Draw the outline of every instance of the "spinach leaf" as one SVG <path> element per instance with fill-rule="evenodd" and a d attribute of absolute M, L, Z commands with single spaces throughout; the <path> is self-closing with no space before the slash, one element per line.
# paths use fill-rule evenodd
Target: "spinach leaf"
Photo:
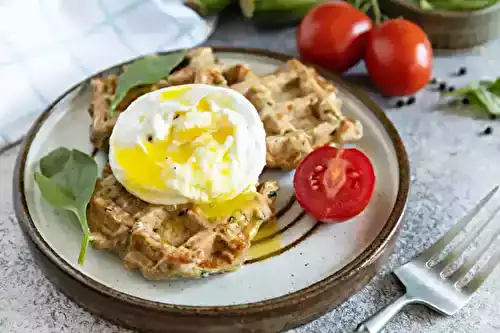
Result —
<path fill-rule="evenodd" d="M 44 199 L 54 207 L 64 209 L 73 212 L 77 217 L 81 225 L 84 236 L 82 240 L 78 263 L 83 266 L 88 243 L 91 239 L 90 230 L 88 226 L 86 212 L 87 206 L 93 193 L 98 175 L 97 165 L 93 158 L 82 152 L 75 149 L 71 150 L 64 148 L 58 148 L 47 155 L 40 160 L 40 172 L 35 172 L 34 177 L 37 184 Z"/>
<path fill-rule="evenodd" d="M 110 116 L 113 116 L 117 106 L 126 96 L 130 89 L 142 85 L 152 84 L 167 76 L 172 70 L 182 62 L 185 56 L 185 52 L 183 51 L 162 55 L 156 54 L 139 59 L 128 66 L 118 78 L 117 87 L 111 106 Z"/>

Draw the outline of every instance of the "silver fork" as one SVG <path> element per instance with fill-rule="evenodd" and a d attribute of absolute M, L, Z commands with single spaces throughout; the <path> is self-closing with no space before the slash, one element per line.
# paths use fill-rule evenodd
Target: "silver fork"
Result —
<path fill-rule="evenodd" d="M 463 217 L 436 243 L 413 260 L 398 268 L 393 272 L 406 287 L 406 293 L 401 297 L 372 316 L 359 325 L 356 332 L 375 333 L 380 332 L 393 317 L 405 306 L 412 303 L 420 303 L 446 315 L 453 315 L 469 301 L 473 294 L 493 271 L 500 261 L 500 253 L 498 249 L 474 275 L 470 281 L 463 286 L 459 286 L 469 274 L 475 265 L 500 234 L 500 228 L 490 235 L 489 240 L 478 246 L 471 254 L 461 267 L 448 276 L 445 274 L 452 264 L 459 258 L 475 239 L 495 217 L 500 210 L 500 207 L 496 208 L 485 221 L 479 223 L 448 253 L 444 259 L 432 266 L 430 264 L 474 218 L 498 191 L 500 186 L 496 186 L 473 208 Z"/>

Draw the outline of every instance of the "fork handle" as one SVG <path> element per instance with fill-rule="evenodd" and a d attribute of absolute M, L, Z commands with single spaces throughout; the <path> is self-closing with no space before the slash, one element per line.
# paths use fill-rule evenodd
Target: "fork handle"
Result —
<path fill-rule="evenodd" d="M 416 300 L 406 294 L 405 294 L 394 301 L 370 317 L 360 324 L 355 332 L 360 333 L 377 333 L 382 331 L 382 330 L 394 316 L 402 310 L 405 305 L 412 303 Z"/>

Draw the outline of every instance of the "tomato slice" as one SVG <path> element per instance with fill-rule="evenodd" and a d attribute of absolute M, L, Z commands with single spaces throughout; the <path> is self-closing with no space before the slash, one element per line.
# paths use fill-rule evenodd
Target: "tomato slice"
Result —
<path fill-rule="evenodd" d="M 324 146 L 315 150 L 305 157 L 296 170 L 294 177 L 294 187 L 297 199 L 300 204 L 307 212 L 320 221 L 329 223 L 334 222 L 343 222 L 359 214 L 366 208 L 373 194 L 375 183 L 375 175 L 373 167 L 367 156 L 357 149 L 346 149 L 340 150 L 330 146 Z"/>

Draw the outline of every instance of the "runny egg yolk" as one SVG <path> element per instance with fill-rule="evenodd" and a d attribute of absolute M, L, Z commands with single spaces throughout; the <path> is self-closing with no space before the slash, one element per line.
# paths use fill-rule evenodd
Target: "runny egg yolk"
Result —
<path fill-rule="evenodd" d="M 233 107 L 230 100 L 215 94 L 207 94 L 198 100 L 197 104 L 187 109 L 182 107 L 171 114 L 169 118 L 163 113 L 162 118 L 171 121 L 168 133 L 164 138 L 158 138 L 149 133 L 139 140 L 139 143 L 131 147 L 116 147 L 114 155 L 117 163 L 125 174 L 124 181 L 137 192 L 141 192 L 141 188 L 148 188 L 157 191 L 167 191 L 171 189 L 170 180 L 175 181 L 183 177 L 183 182 L 190 182 L 190 186 L 194 189 L 210 193 L 227 192 L 214 197 L 210 196 L 204 200 L 198 201 L 203 209 L 209 217 L 225 215 L 243 206 L 254 198 L 254 194 L 243 193 L 235 197 L 232 190 L 225 190 L 231 188 L 231 154 L 237 130 L 236 126 L 231 120 L 227 113 L 219 112 L 222 107 Z M 189 106 L 189 101 L 184 98 L 190 87 L 179 88 L 161 92 L 160 101 L 169 101 L 174 100 L 181 106 Z M 147 117 L 143 114 L 139 118 L 140 123 L 145 122 Z M 216 165 L 217 178 L 210 176 Z M 225 204 L 218 204 L 223 200 Z"/>

